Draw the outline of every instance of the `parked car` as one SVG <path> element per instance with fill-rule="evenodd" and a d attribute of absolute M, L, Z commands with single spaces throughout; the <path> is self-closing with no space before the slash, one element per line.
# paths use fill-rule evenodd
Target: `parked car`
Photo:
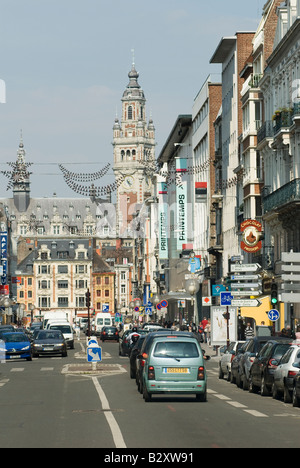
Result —
<path fill-rule="evenodd" d="M 262 396 L 266 396 L 270 394 L 273 385 L 274 373 L 282 356 L 291 347 L 291 340 L 284 338 L 274 338 L 268 341 L 259 352 L 252 365 L 250 370 L 249 389 L 250 393 L 255 393 L 260 390 Z"/>
<path fill-rule="evenodd" d="M 238 365 L 238 375 L 236 379 L 236 383 L 238 387 L 245 389 L 243 390 L 248 390 L 249 386 L 250 370 L 255 359 L 258 354 L 264 345 L 271 339 L 273 338 L 268 335 L 263 336 L 256 336 L 248 340 L 246 347 L 243 350 L 243 354 L 240 359 Z"/>
<path fill-rule="evenodd" d="M 248 341 L 246 341 L 239 350 L 235 357 L 233 359 L 231 363 L 231 367 L 230 382 L 239 386 L 240 386 L 241 379 L 240 381 L 239 367 L 239 363 L 242 358 L 246 348 L 248 344 Z"/>
<path fill-rule="evenodd" d="M 293 407 L 300 407 L 300 370 L 299 371 L 295 377 L 294 376 L 293 386 L 292 401 Z M 300 368 L 300 364 L 299 367 Z"/>
<path fill-rule="evenodd" d="M 245 342 L 246 341 L 234 341 L 230 343 L 229 347 L 224 350 L 224 353 L 219 362 L 219 379 L 223 379 L 225 374 L 227 376 L 227 380 L 230 381 L 231 373 L 231 364 L 234 358 L 239 352 Z"/>
<path fill-rule="evenodd" d="M 27 335 L 23 333 L 8 332 L 2 334 L 1 337 L 2 342 L 1 347 L 1 356 L 3 356 L 5 352 L 5 360 L 18 359 L 25 359 L 28 361 L 32 361 L 32 346 L 30 341 Z"/>
<path fill-rule="evenodd" d="M 137 357 L 140 353 L 142 346 L 143 343 L 147 335 L 141 335 L 138 340 L 135 344 L 131 352 L 130 357 L 130 376 L 132 379 L 136 379 L 137 361 Z"/>
<path fill-rule="evenodd" d="M 285 403 L 291 403 L 293 394 L 294 380 L 297 375 L 299 371 L 300 365 L 300 344 L 294 344 L 290 346 L 290 347 L 282 357 L 274 373 L 274 379 L 272 389 L 272 395 L 274 399 L 279 399 L 283 394 L 283 399 Z"/>
<path fill-rule="evenodd" d="M 207 379 L 203 356 L 201 348 L 196 338 L 185 336 L 168 335 L 157 337 L 153 340 L 147 357 L 142 376 L 143 380 L 143 397 L 146 402 L 151 401 L 153 395 L 165 393 L 170 394 L 195 394 L 198 401 L 206 401 L 207 397 Z"/>
<path fill-rule="evenodd" d="M 107 326 L 103 327 L 100 333 L 100 338 L 102 342 L 109 340 L 119 341 L 119 334 L 118 329 L 114 326 Z"/>
<path fill-rule="evenodd" d="M 53 330 L 50 329 L 46 330 L 39 330 L 37 334 L 34 339 L 33 346 L 33 356 L 37 357 L 40 355 L 46 355 L 61 354 L 62 357 L 67 357 L 67 344 L 65 338 L 60 330 Z"/>
<path fill-rule="evenodd" d="M 129 346 L 130 344 L 127 338 L 132 333 L 131 329 L 127 329 L 127 330 L 121 332 L 119 336 L 119 354 L 120 356 L 124 356 L 129 354 Z"/>
<path fill-rule="evenodd" d="M 143 335 L 147 335 L 149 332 L 148 330 L 139 328 L 135 331 L 137 332 L 133 332 L 133 329 L 126 330 L 120 337 L 119 342 L 119 355 L 122 356 L 126 356 L 130 357 L 131 352 L 137 340 L 131 340 L 130 336 L 134 333 L 139 336 Z"/>

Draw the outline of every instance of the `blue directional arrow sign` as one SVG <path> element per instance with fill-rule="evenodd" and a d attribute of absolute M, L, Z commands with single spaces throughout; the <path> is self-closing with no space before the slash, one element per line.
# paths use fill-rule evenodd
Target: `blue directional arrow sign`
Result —
<path fill-rule="evenodd" d="M 268 312 L 268 317 L 270 321 L 275 322 L 279 320 L 280 316 L 280 314 L 278 310 L 274 309 L 273 309 Z"/>
<path fill-rule="evenodd" d="M 220 297 L 221 303 L 220 301 L 221 306 L 230 306 L 231 304 L 232 299 L 233 301 L 233 295 L 232 297 L 231 292 L 222 292 L 220 293 Z"/>
<path fill-rule="evenodd" d="M 102 360 L 102 348 L 97 345 L 93 340 L 90 340 L 87 349 L 87 361 L 92 363 L 95 362 L 101 362 Z"/>

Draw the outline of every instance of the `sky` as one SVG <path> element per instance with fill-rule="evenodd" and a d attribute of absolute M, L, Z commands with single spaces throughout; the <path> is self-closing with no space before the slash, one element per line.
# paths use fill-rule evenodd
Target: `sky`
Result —
<path fill-rule="evenodd" d="M 209 63 L 222 37 L 234 35 L 238 31 L 253 31 L 257 29 L 266 0 L 232 0 L 228 2 L 221 0 L 150 0 L 0 0 L 0 78 L 6 84 L 6 103 L 0 103 L 0 171 L 12 169 L 6 163 L 16 161 L 21 132 L 26 152 L 26 161 L 31 163 L 31 197 L 51 197 L 54 192 L 60 197 L 78 197 L 67 185 L 57 164 L 62 164 L 71 172 L 97 173 L 108 163 L 113 164 L 112 130 L 116 114 L 121 117 L 121 97 L 129 81 L 128 76 L 132 62 L 132 48 L 140 85 L 145 93 L 147 120 L 152 116 L 156 130 L 157 158 L 179 114 L 192 114 L 193 101 L 209 74 L 216 80 L 220 80 L 221 66 Z M 0 173 L 0 198 L 13 196 L 11 191 L 7 191 L 8 179 Z M 100 186 L 114 181 L 111 169 L 102 180 L 96 181 L 95 185 Z"/>

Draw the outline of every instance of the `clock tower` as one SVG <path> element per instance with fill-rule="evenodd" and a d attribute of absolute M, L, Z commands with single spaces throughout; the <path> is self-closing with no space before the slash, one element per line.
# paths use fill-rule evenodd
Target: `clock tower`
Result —
<path fill-rule="evenodd" d="M 133 214 L 139 205 L 141 206 L 146 199 L 153 195 L 152 181 L 149 175 L 149 165 L 155 161 L 155 130 L 152 119 L 147 124 L 146 117 L 146 101 L 144 93 L 138 82 L 139 75 L 133 62 L 131 70 L 128 75 L 129 79 L 129 83 L 123 94 L 122 101 L 122 114 L 121 123 L 116 116 L 113 132 L 114 164 L 113 170 L 118 183 L 116 204 L 117 234 L 120 237 L 126 237 L 127 228 L 133 218 Z"/>

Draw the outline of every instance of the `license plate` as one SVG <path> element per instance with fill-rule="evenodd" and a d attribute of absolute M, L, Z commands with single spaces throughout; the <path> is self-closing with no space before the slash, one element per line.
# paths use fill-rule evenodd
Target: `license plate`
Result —
<path fill-rule="evenodd" d="M 22 357 L 19 355 L 10 355 L 10 358 L 13 359 L 18 359 Z"/>
<path fill-rule="evenodd" d="M 163 371 L 163 373 L 168 374 L 187 374 L 189 373 L 189 369 L 187 368 L 164 368 Z"/>
<path fill-rule="evenodd" d="M 43 351 L 51 351 L 54 349 L 51 347 L 45 347 L 44 346 Z"/>

